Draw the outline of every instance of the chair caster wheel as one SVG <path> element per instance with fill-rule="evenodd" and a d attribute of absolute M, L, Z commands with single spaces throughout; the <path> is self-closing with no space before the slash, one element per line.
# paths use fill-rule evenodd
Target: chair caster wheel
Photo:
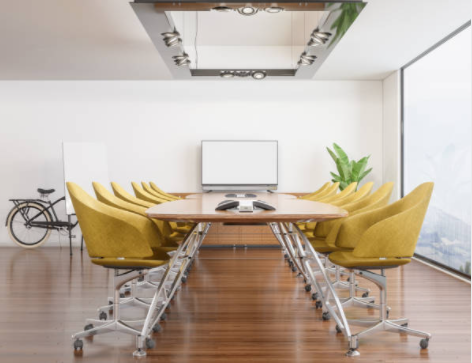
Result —
<path fill-rule="evenodd" d="M 149 349 L 153 349 L 156 345 L 155 341 L 150 338 L 146 338 L 146 348 Z"/>
<path fill-rule="evenodd" d="M 182 276 L 181 281 L 182 283 L 186 283 L 187 281 L 187 276 Z"/>
<path fill-rule="evenodd" d="M 407 327 L 408 327 L 408 323 L 405 323 L 400 326 Z"/>
<path fill-rule="evenodd" d="M 83 341 L 79 339 L 78 339 L 74 341 L 73 346 L 75 351 L 79 351 L 83 350 Z"/>
<path fill-rule="evenodd" d="M 421 349 L 427 349 L 429 344 L 429 339 L 427 338 L 423 338 L 425 339 L 421 339 L 420 344 Z"/>
<path fill-rule="evenodd" d="M 389 317 L 389 312 L 391 311 L 387 310 L 386 314 L 387 320 Z"/>
<path fill-rule="evenodd" d="M 99 320 L 107 320 L 107 316 L 106 312 L 101 312 L 99 315 Z"/>
<path fill-rule="evenodd" d="M 85 324 L 84 331 L 90 330 L 94 328 L 94 325 L 92 324 L 87 324 L 86 326 Z"/>
<path fill-rule="evenodd" d="M 367 298 L 369 296 L 369 292 L 366 292 L 362 294 L 363 299 L 364 298 Z"/>
<path fill-rule="evenodd" d="M 288 257 L 288 254 L 284 254 L 284 258 L 287 259 L 288 259 L 289 255 Z"/>
<path fill-rule="evenodd" d="M 347 280 L 347 282 L 350 282 L 350 277 L 348 277 Z"/>
<path fill-rule="evenodd" d="M 318 293 L 316 292 L 312 294 L 312 300 L 316 301 L 317 299 L 318 301 Z"/>
<path fill-rule="evenodd" d="M 298 269 L 294 266 L 292 266 L 292 272 L 296 272 L 297 270 Z"/>
<path fill-rule="evenodd" d="M 154 333 L 155 332 L 160 332 L 162 329 L 161 325 L 158 323 L 154 325 L 152 329 Z"/>
<path fill-rule="evenodd" d="M 331 316 L 330 318 L 330 313 L 328 312 L 324 312 L 322 315 L 322 317 L 323 321 L 327 321 L 330 320 Z"/>
<path fill-rule="evenodd" d="M 140 276 L 138 279 L 138 282 L 143 282 L 144 280 L 144 276 Z"/>
<path fill-rule="evenodd" d="M 163 313 L 160 318 L 161 321 L 165 321 L 167 318 L 167 314 L 165 313 Z"/>
<path fill-rule="evenodd" d="M 336 332 L 339 333 L 343 332 L 342 331 L 341 329 L 337 324 L 336 326 L 335 329 L 336 327 Z"/>
<path fill-rule="evenodd" d="M 125 294 L 124 293 L 120 293 L 120 298 L 125 298 Z"/>
<path fill-rule="evenodd" d="M 323 307 L 321 306 L 323 306 L 321 301 L 316 301 L 315 308 L 318 309 Z"/>
<path fill-rule="evenodd" d="M 113 301 L 109 300 L 108 303 L 108 305 L 113 306 Z M 112 310 L 112 307 L 111 308 Z"/>
<path fill-rule="evenodd" d="M 309 284 L 305 285 L 305 290 L 306 292 L 310 292 L 311 290 L 311 286 L 312 285 Z"/>

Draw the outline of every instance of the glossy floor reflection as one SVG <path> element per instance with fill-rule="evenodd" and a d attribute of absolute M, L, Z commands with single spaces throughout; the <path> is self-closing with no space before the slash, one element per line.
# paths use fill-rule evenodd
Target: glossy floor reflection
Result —
<path fill-rule="evenodd" d="M 334 322 L 321 322 L 321 312 L 316 310 L 309 294 L 304 291 L 304 282 L 289 270 L 279 250 L 206 249 L 201 250 L 188 280 L 173 302 L 161 332 L 154 335 L 157 345 L 142 362 L 324 362 L 351 361 L 344 356 L 348 344 L 341 335 L 336 335 Z M 87 254 L 76 250 L 71 260 L 67 248 L 44 247 L 36 250 L 24 250 L 14 247 L 0 249 L 0 362 L 133 362 L 134 337 L 113 333 L 86 339 L 83 355 L 74 357 L 70 335 L 83 328 L 85 318 L 97 316 L 96 308 L 105 303 L 108 295 L 112 272 L 91 264 Z M 361 357 L 354 360 L 365 362 L 470 362 L 470 285 L 414 261 L 406 267 L 388 271 L 389 283 L 388 297 L 392 317 L 409 316 L 411 327 L 431 332 L 433 336 L 428 351 L 420 351 L 417 338 L 385 333 L 363 339 L 360 347 Z M 130 316 L 141 316 L 144 311 L 128 309 L 125 313 Z M 374 313 L 357 309 L 352 314 L 358 316 Z"/>

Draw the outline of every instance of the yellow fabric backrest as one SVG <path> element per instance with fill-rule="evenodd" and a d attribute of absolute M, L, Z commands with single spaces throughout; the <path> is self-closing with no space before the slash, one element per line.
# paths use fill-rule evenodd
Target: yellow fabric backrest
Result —
<path fill-rule="evenodd" d="M 362 225 L 365 229 L 359 239 L 358 243 L 354 249 L 353 255 L 357 257 L 370 257 L 379 258 L 386 257 L 409 258 L 413 256 L 422 226 L 432 194 L 434 183 L 430 182 L 421 184 L 406 196 L 398 201 L 388 206 L 371 212 L 360 214 L 354 218 L 358 219 L 357 223 Z"/>
<path fill-rule="evenodd" d="M 342 206 L 362 199 L 366 197 L 370 194 L 374 184 L 373 182 L 368 182 L 361 187 L 355 192 L 348 196 L 339 200 L 333 201 L 329 203 L 333 205 L 336 206 Z"/>
<path fill-rule="evenodd" d="M 90 257 L 110 257 L 141 258 L 149 257 L 153 254 L 148 241 L 154 236 L 154 228 L 151 221 L 139 215 L 114 208 L 107 205 L 95 199 L 89 195 L 75 183 L 67 182 L 67 186 L 71 199 L 84 239 Z"/>
<path fill-rule="evenodd" d="M 98 200 L 110 206 L 138 214 L 147 218 L 148 218 L 146 212 L 147 208 L 131 203 L 125 201 L 115 196 L 111 193 L 103 186 L 97 182 L 93 182 L 92 184 Z M 172 233 L 170 226 L 163 221 L 158 220 L 154 219 L 149 219 L 154 223 L 156 227 L 155 229 L 156 237 L 151 243 L 151 247 L 158 247 L 162 246 L 166 244 L 165 238 L 164 236 Z"/>
<path fill-rule="evenodd" d="M 137 198 L 143 200 L 156 204 L 160 204 L 167 201 L 165 201 L 148 193 L 143 189 L 141 187 L 138 183 L 134 182 L 131 182 L 132 186 L 133 189 Z"/>
<path fill-rule="evenodd" d="M 151 188 L 147 183 L 143 182 L 141 182 L 142 187 L 144 191 L 145 191 L 151 195 L 158 198 L 163 200 L 163 202 L 171 201 L 175 200 L 174 198 L 170 198 L 164 195 L 160 194 Z"/>
<path fill-rule="evenodd" d="M 312 197 L 308 198 L 308 200 L 317 201 L 323 198 L 331 196 L 336 194 L 337 191 L 339 186 L 339 182 L 336 182 L 331 185 L 326 189 L 320 193 Z"/>
<path fill-rule="evenodd" d="M 162 195 L 164 195 L 170 198 L 178 199 L 182 199 L 179 197 L 165 192 L 161 189 L 153 182 L 152 181 L 148 184 L 150 184 L 151 188 L 155 190 L 157 192 Z"/>
<path fill-rule="evenodd" d="M 357 182 L 352 182 L 354 183 L 349 184 L 346 188 L 339 193 L 331 196 L 326 196 L 317 200 L 317 201 L 325 203 L 330 203 L 334 201 L 342 200 L 344 198 L 349 196 L 355 192 L 357 187 Z"/>
<path fill-rule="evenodd" d="M 127 202 L 135 204 L 139 206 L 149 208 L 157 204 L 146 201 L 144 201 L 135 197 L 130 194 L 116 182 L 111 182 L 111 184 L 114 194 L 119 198 Z"/>
<path fill-rule="evenodd" d="M 358 214 L 379 208 L 387 205 L 390 199 L 394 184 L 393 182 L 387 182 L 370 195 L 355 202 L 343 205 L 342 208 L 349 212 L 349 216 L 348 217 L 320 223 L 317 229 L 315 229 L 315 236 L 320 237 L 326 237 L 326 243 L 331 246 L 338 246 L 338 243 L 345 248 L 355 248 L 349 244 L 349 235 L 343 235 L 339 236 L 339 231 L 342 224 L 354 216 Z M 342 240 L 346 237 L 346 241 Z"/>
<path fill-rule="evenodd" d="M 326 190 L 331 184 L 331 182 L 326 182 L 326 183 L 322 185 L 319 189 L 311 193 L 304 195 L 299 198 L 303 199 L 308 199 L 315 196 L 316 195 Z"/>

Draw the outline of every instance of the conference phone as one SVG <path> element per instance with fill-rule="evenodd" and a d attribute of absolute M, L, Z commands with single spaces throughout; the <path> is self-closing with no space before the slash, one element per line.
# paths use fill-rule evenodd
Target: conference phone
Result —
<path fill-rule="evenodd" d="M 275 210 L 275 207 L 263 201 L 259 200 L 253 200 L 255 201 L 249 200 L 240 201 L 230 200 L 225 200 L 220 202 L 215 209 L 220 211 L 232 209 L 237 208 L 239 212 L 252 212 L 257 209 L 268 210 Z"/>

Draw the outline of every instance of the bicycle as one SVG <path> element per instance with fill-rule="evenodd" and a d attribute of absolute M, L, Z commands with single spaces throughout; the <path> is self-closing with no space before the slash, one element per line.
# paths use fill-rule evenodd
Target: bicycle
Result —
<path fill-rule="evenodd" d="M 53 202 L 49 201 L 49 195 L 56 191 L 53 189 L 46 189 L 38 188 L 37 190 L 40 195 L 40 199 L 10 199 L 9 201 L 13 202 L 14 206 L 7 216 L 6 224 L 11 240 L 23 248 L 37 248 L 46 242 L 54 229 L 60 232 L 65 231 L 68 233 L 70 248 L 70 254 L 72 257 L 72 237 L 73 239 L 72 230 L 78 225 L 78 221 L 72 223 L 71 215 L 68 215 L 68 221 L 59 220 L 54 207 L 58 202 L 65 201 L 65 197 L 61 197 Z M 82 235 L 81 246 L 81 252 L 83 249 L 83 237 Z"/>

